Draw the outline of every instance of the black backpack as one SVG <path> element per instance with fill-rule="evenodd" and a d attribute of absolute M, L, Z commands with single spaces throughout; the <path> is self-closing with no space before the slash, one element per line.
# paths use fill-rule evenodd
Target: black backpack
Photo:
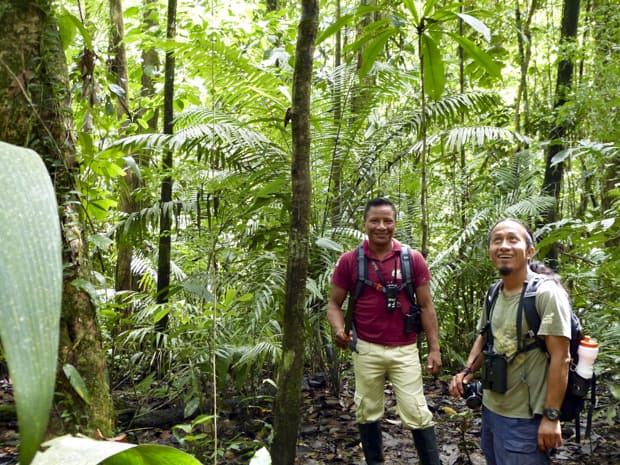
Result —
<path fill-rule="evenodd" d="M 416 332 L 421 333 L 423 329 L 421 323 L 421 309 L 417 303 L 416 299 L 415 290 L 413 286 L 413 279 L 411 257 L 411 250 L 409 246 L 402 244 L 400 255 L 402 282 L 398 289 L 405 289 L 407 295 L 411 303 L 410 314 L 414 314 L 413 319 L 417 322 L 416 327 Z M 361 294 L 365 285 L 377 289 L 377 284 L 368 279 L 368 261 L 364 253 L 363 243 L 356 248 L 358 276 L 355 288 L 349 301 L 349 307 L 345 319 L 345 329 L 348 331 L 352 326 L 352 321 L 355 302 Z"/>
<path fill-rule="evenodd" d="M 561 409 L 560 421 L 568 421 L 575 420 L 576 441 L 580 442 L 580 414 L 584 407 L 586 397 L 589 390 L 591 393 L 590 403 L 587 417 L 587 424 L 585 434 L 586 439 L 590 437 L 593 410 L 596 400 L 596 378 L 594 374 L 591 379 L 585 380 L 574 371 L 579 359 L 578 349 L 583 336 L 583 331 L 580 321 L 571 308 L 570 318 L 571 322 L 571 330 L 570 349 L 571 361 L 567 386 L 564 400 Z M 535 298 L 537 289 L 542 282 L 553 278 L 542 275 L 536 275 L 530 280 L 525 282 L 519 305 L 518 316 L 518 335 L 519 353 L 538 348 L 547 353 L 543 337 L 537 336 L 541 321 L 535 305 Z M 485 304 L 487 322 L 501 288 L 501 279 L 491 285 L 487 293 Z M 527 336 L 534 340 L 527 345 L 522 341 L 521 332 L 521 316 L 524 312 L 529 329 Z M 487 327 L 490 334 L 490 321 Z"/>
<path fill-rule="evenodd" d="M 408 297 L 413 305 L 416 303 L 416 298 L 412 280 L 412 275 L 411 252 L 409 246 L 403 244 L 401 247 L 400 257 L 401 263 L 402 283 L 399 290 L 404 288 Z M 352 297 L 356 299 L 360 296 L 364 286 L 376 288 L 377 284 L 368 279 L 368 261 L 364 253 L 363 244 L 360 244 L 357 249 L 358 280 Z"/>

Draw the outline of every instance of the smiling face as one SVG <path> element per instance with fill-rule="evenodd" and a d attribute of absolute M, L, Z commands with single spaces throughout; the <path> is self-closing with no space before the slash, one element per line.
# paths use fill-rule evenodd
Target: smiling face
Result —
<path fill-rule="evenodd" d="M 502 276 L 507 276 L 513 273 L 527 273 L 529 259 L 533 256 L 535 250 L 529 235 L 525 227 L 520 223 L 510 220 L 499 222 L 492 230 L 489 239 L 489 256 L 493 264 Z"/>
<path fill-rule="evenodd" d="M 391 249 L 392 243 L 392 239 L 396 226 L 395 211 L 393 206 L 387 204 L 370 207 L 366 213 L 364 220 L 364 230 L 368 237 L 369 247 L 373 250 L 382 250 Z"/>

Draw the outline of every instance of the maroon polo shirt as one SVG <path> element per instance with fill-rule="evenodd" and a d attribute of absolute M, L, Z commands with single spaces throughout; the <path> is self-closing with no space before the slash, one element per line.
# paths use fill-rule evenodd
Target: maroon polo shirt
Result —
<path fill-rule="evenodd" d="M 401 307 L 394 310 L 388 310 L 386 296 L 382 291 L 365 285 L 355 307 L 354 317 L 355 325 L 358 338 L 365 341 L 386 346 L 398 346 L 411 344 L 416 342 L 416 333 L 404 334 L 404 316 L 409 310 L 411 304 L 404 288 L 400 290 L 398 296 Z M 366 239 L 363 244 L 365 254 L 368 260 L 368 279 L 376 284 L 382 282 L 371 260 L 376 264 L 386 283 L 402 284 L 401 264 L 400 260 L 401 244 L 393 239 L 392 251 L 380 261 L 369 248 Z M 332 284 L 353 293 L 358 278 L 357 267 L 357 250 L 354 249 L 343 254 L 338 260 L 331 280 Z M 412 277 L 414 289 L 429 282 L 431 278 L 427 265 L 422 255 L 418 251 L 411 249 Z"/>

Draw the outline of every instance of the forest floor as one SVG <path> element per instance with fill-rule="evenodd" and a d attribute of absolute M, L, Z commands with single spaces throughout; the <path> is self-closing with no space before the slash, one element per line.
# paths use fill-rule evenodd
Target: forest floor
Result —
<path fill-rule="evenodd" d="M 298 453 L 298 465 L 338 464 L 364 465 L 364 462 L 355 421 L 352 389 L 346 385 L 337 398 L 323 389 L 304 389 L 307 412 L 303 418 Z M 429 408 L 433 411 L 438 445 L 442 465 L 484 465 L 485 461 L 479 447 L 480 411 L 471 411 L 461 399 L 457 400 L 449 395 L 446 381 L 430 380 L 424 385 Z M 574 425 L 570 423 L 563 424 L 564 446 L 553 454 L 552 463 L 560 465 L 604 464 L 620 465 L 620 423 L 617 418 L 612 426 L 606 421 L 609 393 L 605 392 L 599 399 L 590 439 L 583 439 L 584 426 L 581 427 L 581 442 L 576 443 Z M 386 387 L 386 414 L 382 425 L 385 456 L 385 463 L 393 465 L 410 465 L 419 463 L 410 431 L 401 425 L 396 412 L 394 396 L 388 383 Z M 582 413 L 582 426 L 586 417 Z M 602 390 L 607 391 L 606 385 Z"/>
<path fill-rule="evenodd" d="M 296 465 L 317 465 L 330 464 L 365 465 L 355 419 L 355 408 L 353 400 L 353 380 L 344 376 L 340 392 L 334 394 L 323 376 L 305 376 L 303 388 L 303 412 L 298 437 Z M 439 379 L 426 379 L 425 390 L 428 405 L 434 414 L 436 432 L 442 465 L 484 465 L 485 461 L 479 449 L 480 412 L 470 410 L 461 399 L 457 400 L 449 395 L 446 381 Z M 597 390 L 598 400 L 594 415 L 590 439 L 583 438 L 585 427 L 585 413 L 581 417 L 581 441 L 577 444 L 574 423 L 563 423 L 564 446 L 553 454 L 552 465 L 620 465 L 620 420 L 616 414 L 611 423 L 607 420 L 611 396 L 605 383 L 599 381 Z M 223 465 L 248 464 L 250 456 L 247 451 L 261 442 L 270 434 L 271 416 L 271 397 L 258 398 L 249 403 L 231 396 L 220 406 L 218 431 L 220 447 L 229 444 L 225 451 L 221 451 L 217 463 Z M 386 411 L 382 427 L 386 465 L 414 465 L 419 463 L 410 431 L 402 427 L 398 418 L 394 396 L 388 382 L 385 389 Z M 133 439 L 137 442 L 154 442 L 179 446 L 172 434 L 167 429 L 150 429 L 143 432 Z M 207 459 L 196 449 L 195 454 L 205 463 L 213 463 L 213 459 Z"/>
<path fill-rule="evenodd" d="M 322 376 L 305 377 L 303 389 L 303 412 L 298 438 L 296 465 L 314 465 L 331 464 L 364 465 L 355 419 L 352 382 L 344 378 L 340 393 L 334 394 Z M 448 395 L 446 381 L 428 379 L 425 384 L 427 403 L 434 414 L 435 426 L 442 465 L 485 465 L 479 448 L 480 412 L 468 409 L 462 400 L 457 400 Z M 217 463 L 223 465 L 248 464 L 250 451 L 269 434 L 271 421 L 270 398 L 266 396 L 249 403 L 232 397 L 223 402 L 218 417 L 218 443 L 221 451 Z M 555 452 L 551 463 L 555 465 L 620 465 L 620 422 L 616 416 L 611 425 L 607 418 L 611 398 L 606 385 L 599 381 L 597 392 L 599 396 L 590 439 L 583 439 L 577 444 L 574 435 L 574 424 L 563 424 L 564 446 Z M 394 397 L 388 382 L 385 389 L 386 415 L 382 424 L 385 459 L 387 465 L 414 465 L 419 463 L 410 432 L 400 424 L 396 411 Z M 207 449 L 191 448 L 191 442 L 180 440 L 179 428 L 172 428 L 174 423 L 161 422 L 136 428 L 119 426 L 125 430 L 127 440 L 136 443 L 157 443 L 185 449 L 194 454 L 205 464 L 214 462 Z M 0 465 L 17 464 L 16 450 L 18 439 L 15 423 L 0 423 Z M 0 391 L 0 405 L 10 403 L 12 396 L 5 383 Z M 209 425 L 202 425 L 202 431 L 209 438 Z M 581 427 L 582 437 L 586 426 Z M 585 419 L 582 413 L 582 425 Z"/>

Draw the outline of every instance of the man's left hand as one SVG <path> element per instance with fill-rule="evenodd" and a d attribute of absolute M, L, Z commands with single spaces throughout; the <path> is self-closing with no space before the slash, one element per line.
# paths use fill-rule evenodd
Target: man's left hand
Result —
<path fill-rule="evenodd" d="M 559 420 L 553 421 L 543 417 L 538 430 L 538 446 L 540 450 L 544 452 L 561 447 L 562 443 L 561 426 Z"/>

